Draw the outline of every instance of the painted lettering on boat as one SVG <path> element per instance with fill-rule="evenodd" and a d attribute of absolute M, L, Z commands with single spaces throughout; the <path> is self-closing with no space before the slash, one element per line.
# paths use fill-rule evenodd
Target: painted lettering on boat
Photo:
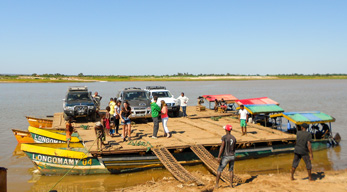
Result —
<path fill-rule="evenodd" d="M 59 157 L 55 157 L 38 154 L 38 155 L 33 154 L 32 157 L 33 160 L 44 162 L 57 164 L 66 165 L 77 165 L 79 161 L 78 159 L 70 159 Z M 84 163 L 83 165 L 85 165 Z M 91 166 L 91 163 L 90 164 Z"/>
<path fill-rule="evenodd" d="M 67 143 L 64 141 L 62 141 L 50 138 L 47 137 L 34 134 L 34 140 L 39 143 Z"/>

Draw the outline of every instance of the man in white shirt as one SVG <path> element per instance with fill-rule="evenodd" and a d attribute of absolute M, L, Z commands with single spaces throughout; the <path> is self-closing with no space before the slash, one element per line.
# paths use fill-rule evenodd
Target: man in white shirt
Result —
<path fill-rule="evenodd" d="M 247 128 L 246 128 L 248 120 L 248 113 L 246 109 L 244 109 L 244 105 L 240 105 L 240 109 L 238 113 L 239 113 L 239 120 L 241 127 L 242 131 L 242 135 L 247 135 Z"/>
<path fill-rule="evenodd" d="M 183 117 L 186 117 L 187 116 L 186 111 L 187 104 L 189 100 L 189 98 L 185 96 L 183 92 L 182 91 L 181 96 L 180 96 L 176 99 L 180 100 L 180 106 L 182 107 Z"/>

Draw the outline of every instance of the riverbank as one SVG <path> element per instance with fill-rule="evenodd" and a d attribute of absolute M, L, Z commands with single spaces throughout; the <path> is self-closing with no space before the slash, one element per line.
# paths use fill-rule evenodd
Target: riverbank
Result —
<path fill-rule="evenodd" d="M 252 80 L 272 80 L 301 79 L 347 79 L 347 75 L 327 76 L 329 75 L 302 75 L 294 76 L 296 75 L 266 76 L 256 76 L 258 75 L 250 76 L 246 75 L 234 76 L 29 76 L 21 75 L 17 76 L 3 75 L 0 78 L 0 83 L 58 83 L 81 82 L 111 82 L 134 81 L 229 81 Z"/>
<path fill-rule="evenodd" d="M 324 191 L 331 190 L 335 192 L 343 191 L 347 191 L 347 170 L 317 172 L 313 172 L 313 178 L 315 181 L 310 182 L 307 178 L 307 172 L 295 172 L 296 181 L 290 181 L 290 173 L 271 174 L 259 175 L 237 175 L 247 179 L 246 183 L 240 184 L 234 187 L 234 191 L 308 191 Z M 218 189 L 214 189 L 215 180 L 215 176 L 211 174 L 206 175 L 196 170 L 193 174 L 202 179 L 206 186 L 197 186 L 193 184 L 183 184 L 179 182 L 172 177 L 165 177 L 157 181 L 149 181 L 145 184 L 114 190 L 117 191 L 128 192 L 132 191 L 155 192 L 167 191 L 168 192 L 185 191 L 196 192 L 201 191 L 208 192 L 212 191 L 221 192 L 232 190 L 224 182 L 220 181 L 220 186 Z"/>

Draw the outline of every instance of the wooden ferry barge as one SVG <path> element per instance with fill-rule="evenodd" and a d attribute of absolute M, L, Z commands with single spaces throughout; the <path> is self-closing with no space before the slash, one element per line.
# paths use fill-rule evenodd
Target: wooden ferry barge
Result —
<path fill-rule="evenodd" d="M 43 144 L 29 144 L 22 148 L 42 173 L 47 175 L 54 174 L 60 174 L 68 170 L 73 166 L 78 167 L 80 171 L 71 171 L 71 174 L 121 173 L 166 166 L 161 157 L 155 149 L 165 149 L 167 155 L 172 155 L 179 164 L 195 164 L 205 162 L 197 152 L 197 148 L 201 147 L 215 157 L 217 156 L 222 137 L 225 133 L 223 126 L 230 123 L 233 127 L 232 134 L 237 138 L 236 160 L 251 158 L 256 158 L 283 153 L 293 152 L 295 143 L 296 136 L 274 129 L 254 124 L 249 124 L 247 128 L 248 135 L 241 136 L 241 129 L 238 121 L 233 113 L 217 113 L 213 111 L 196 111 L 194 107 L 188 107 L 187 111 L 189 118 L 170 118 L 168 124 L 172 137 L 170 138 L 163 137 L 163 130 L 160 126 L 158 139 L 151 139 L 153 127 L 153 123 L 139 122 L 132 124 L 132 141 L 123 142 L 120 136 L 112 137 L 106 136 L 106 147 L 99 151 L 96 146 L 93 122 L 75 123 L 75 128 L 84 145 L 83 150 L 78 150 L 85 155 L 80 157 L 81 163 L 67 166 L 52 162 L 48 163 L 37 159 L 40 154 L 45 153 L 46 148 L 32 147 L 33 146 Z M 69 163 L 69 159 L 77 159 L 72 154 L 76 152 L 70 152 L 62 144 L 46 144 L 45 147 L 53 146 L 55 152 L 50 152 L 51 158 L 58 157 L 65 157 Z M 54 117 L 52 128 L 61 129 L 65 126 L 62 113 L 56 113 Z M 329 141 L 327 139 L 315 140 L 312 145 L 314 150 L 325 149 Z M 87 125 L 89 129 L 79 128 Z M 82 164 L 89 161 L 93 164 Z M 66 152 L 60 154 L 55 151 Z M 86 171 L 89 165 L 90 171 Z"/>

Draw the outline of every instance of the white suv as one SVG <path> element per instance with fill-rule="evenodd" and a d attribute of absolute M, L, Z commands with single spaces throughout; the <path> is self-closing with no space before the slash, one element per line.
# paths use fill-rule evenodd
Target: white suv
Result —
<path fill-rule="evenodd" d="M 173 112 L 172 113 L 174 117 L 178 117 L 179 115 L 180 104 L 178 100 L 174 98 L 174 97 L 170 92 L 170 91 L 165 88 L 167 87 L 161 86 L 147 86 L 145 90 L 147 90 L 149 93 L 150 98 L 152 101 L 153 103 L 153 97 L 156 96 L 158 97 L 157 105 L 161 106 L 161 100 L 164 100 L 168 107 L 169 113 Z"/>

